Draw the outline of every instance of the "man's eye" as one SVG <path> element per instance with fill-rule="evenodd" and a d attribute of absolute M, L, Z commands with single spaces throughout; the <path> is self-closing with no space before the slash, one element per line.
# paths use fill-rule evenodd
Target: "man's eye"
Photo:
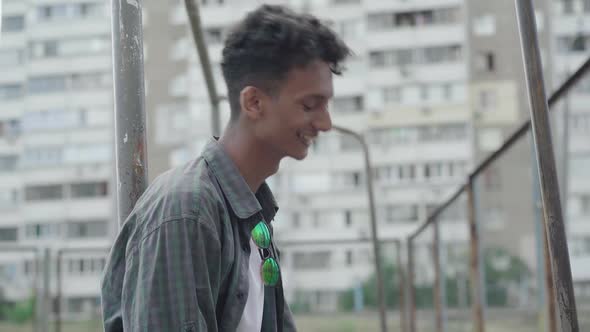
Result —
<path fill-rule="evenodd" d="M 303 109 L 306 111 L 311 111 L 312 109 L 313 108 L 305 104 L 303 104 Z"/>

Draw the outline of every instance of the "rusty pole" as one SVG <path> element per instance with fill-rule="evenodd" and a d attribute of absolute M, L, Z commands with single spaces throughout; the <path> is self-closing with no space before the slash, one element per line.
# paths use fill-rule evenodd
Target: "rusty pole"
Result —
<path fill-rule="evenodd" d="M 557 325 L 556 308 L 555 304 L 556 302 L 554 284 L 553 276 L 552 271 L 550 253 L 548 245 L 548 240 L 546 232 L 543 232 L 543 238 L 545 273 L 546 304 L 547 316 L 547 327 L 546 332 L 558 332 Z"/>
<path fill-rule="evenodd" d="M 470 270 L 471 292 L 473 316 L 474 331 L 479 332 L 485 332 L 483 313 L 483 304 L 481 270 L 480 252 L 479 235 L 475 210 L 474 183 L 474 178 L 470 176 L 466 187 L 468 199 L 467 203 L 470 241 Z"/>
<path fill-rule="evenodd" d="M 211 126 L 213 136 L 219 137 L 221 134 L 220 108 L 219 103 L 221 99 L 218 94 L 214 79 L 213 73 L 211 68 L 211 64 L 202 28 L 198 1 L 194 0 L 185 0 L 185 6 L 192 32 L 192 34 L 200 60 L 202 72 L 205 80 L 211 107 Z"/>
<path fill-rule="evenodd" d="M 402 250 L 401 241 L 397 240 L 395 243 L 396 247 L 396 263 L 398 268 L 399 292 L 399 298 L 400 332 L 406 332 L 407 322 L 406 324 L 407 312 L 405 296 L 406 290 L 405 291 L 406 283 L 404 273 L 404 267 L 403 267 L 401 251 Z"/>
<path fill-rule="evenodd" d="M 415 298 L 416 294 L 414 285 L 415 283 L 414 258 L 412 238 L 409 238 L 407 242 L 408 269 L 407 276 L 408 274 L 408 295 L 409 325 L 409 332 L 416 332 L 416 307 Z"/>
<path fill-rule="evenodd" d="M 570 262 L 560 197 L 555 158 L 552 143 L 547 101 L 542 70 L 542 65 L 537 37 L 534 10 L 532 0 L 515 0 L 524 67 L 529 100 L 533 137 L 541 189 L 541 194 L 546 234 L 550 255 L 552 276 L 554 283 L 562 332 L 579 331 Z"/>
<path fill-rule="evenodd" d="M 55 307 L 55 332 L 61 332 L 62 322 L 61 304 L 62 300 L 62 252 L 61 248 L 57 251 L 56 274 L 57 290 L 56 294 Z"/>
<path fill-rule="evenodd" d="M 382 332 L 387 332 L 387 327 L 385 294 L 383 280 L 383 276 L 381 264 L 380 243 L 378 239 L 376 208 L 373 185 L 372 167 L 368 145 L 362 135 L 349 129 L 333 125 L 332 128 L 340 133 L 351 136 L 359 142 L 363 150 L 367 189 L 368 197 L 372 245 L 373 243 L 374 260 L 376 272 L 377 288 L 377 294 L 379 306 L 380 326 Z"/>
<path fill-rule="evenodd" d="M 442 292 L 441 288 L 442 278 L 440 256 L 440 232 L 439 223 L 435 220 L 433 225 L 434 229 L 433 236 L 433 259 L 435 274 L 434 286 L 433 290 L 435 311 L 435 324 L 437 332 L 443 332 L 443 305 Z"/>
<path fill-rule="evenodd" d="M 116 167 L 118 214 L 118 221 L 121 226 L 133 208 L 137 200 L 147 187 L 147 163 L 146 140 L 144 69 L 141 1 L 135 0 L 112 0 L 112 47 L 114 86 L 115 140 L 116 155 L 115 159 Z"/>

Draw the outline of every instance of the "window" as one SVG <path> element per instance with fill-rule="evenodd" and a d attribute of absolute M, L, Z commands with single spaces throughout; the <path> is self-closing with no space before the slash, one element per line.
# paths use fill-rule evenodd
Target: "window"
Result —
<path fill-rule="evenodd" d="M 364 101 L 363 96 L 351 96 L 349 97 L 342 97 L 334 98 L 333 104 L 333 108 L 335 112 L 342 113 L 361 112 L 364 108 Z"/>
<path fill-rule="evenodd" d="M 5 156 L 0 156 L 0 172 L 3 172 L 12 171 L 16 170 L 18 162 L 18 156 L 14 155 L 3 155 Z"/>
<path fill-rule="evenodd" d="M 56 223 L 36 223 L 32 224 L 27 224 L 25 228 L 25 236 L 28 238 L 38 239 L 59 238 L 61 231 L 61 225 Z"/>
<path fill-rule="evenodd" d="M 484 72 L 491 72 L 495 71 L 495 67 L 496 65 L 495 60 L 495 56 L 493 52 L 483 52 L 479 54 L 476 60 L 476 66 L 479 71 Z"/>
<path fill-rule="evenodd" d="M 583 215 L 590 215 L 590 194 L 586 195 L 581 195 L 579 196 L 580 206 L 580 210 Z"/>
<path fill-rule="evenodd" d="M 0 229 L 0 242 L 16 242 L 18 239 L 18 231 L 17 227 L 3 227 L 1 228 Z"/>
<path fill-rule="evenodd" d="M 390 223 L 395 222 L 401 222 L 416 221 L 418 218 L 418 205 L 402 205 L 396 204 L 398 205 L 389 205 L 385 207 L 384 212 L 385 213 L 384 217 L 385 221 Z"/>
<path fill-rule="evenodd" d="M 351 266 L 353 263 L 353 254 L 351 250 L 346 250 L 346 254 L 345 252 L 346 258 L 346 264 L 347 266 Z"/>
<path fill-rule="evenodd" d="M 9 209 L 14 208 L 17 206 L 18 202 L 18 190 L 14 188 L 2 188 L 4 189 L 0 189 L 0 209 Z"/>
<path fill-rule="evenodd" d="M 473 23 L 473 29 L 474 35 L 479 36 L 490 36 L 495 34 L 496 28 L 496 23 L 494 15 L 489 14 L 474 18 Z"/>
<path fill-rule="evenodd" d="M 110 75 L 106 73 L 86 73 L 84 74 L 73 74 L 71 77 L 71 86 L 73 90 L 87 90 L 99 88 L 106 87 L 110 85 Z"/>
<path fill-rule="evenodd" d="M 25 20 L 24 16 L 20 15 L 18 16 L 14 15 L 16 16 L 3 16 L 1 24 L 2 24 L 1 28 L 1 32 L 3 33 L 8 32 L 18 32 L 24 30 L 25 24 Z"/>
<path fill-rule="evenodd" d="M 66 78 L 63 76 L 45 76 L 41 77 L 35 77 L 30 79 L 28 83 L 29 91 L 32 94 L 36 94 L 58 92 L 65 91 L 66 87 Z"/>
<path fill-rule="evenodd" d="M 432 164 L 428 164 L 424 165 L 424 174 L 425 178 L 439 178 L 443 176 L 442 167 L 442 163 L 430 163 Z"/>
<path fill-rule="evenodd" d="M 108 225 L 106 221 L 81 221 L 79 222 L 68 222 L 66 225 L 66 236 L 71 239 L 76 238 L 89 238 L 104 237 L 108 235 Z"/>
<path fill-rule="evenodd" d="M 350 227 L 352 224 L 352 214 L 350 210 L 346 210 L 345 213 L 345 223 L 346 227 Z"/>
<path fill-rule="evenodd" d="M 443 96 L 444 100 L 449 101 L 451 101 L 453 98 L 453 85 L 450 83 L 443 83 L 442 86 Z"/>
<path fill-rule="evenodd" d="M 335 5 L 341 5 L 356 4 L 360 4 L 361 0 L 332 0 L 332 3 Z"/>
<path fill-rule="evenodd" d="M 293 223 L 293 228 L 299 228 L 300 226 L 300 214 L 298 212 L 294 212 L 292 217 Z"/>
<path fill-rule="evenodd" d="M 347 135 L 345 136 L 340 136 L 340 150 L 343 151 L 356 151 L 360 150 L 360 143 L 353 137 Z"/>
<path fill-rule="evenodd" d="M 106 196 L 107 194 L 107 182 L 92 182 L 90 183 L 76 183 L 71 185 L 71 198 L 84 198 Z"/>
<path fill-rule="evenodd" d="M 421 84 L 423 85 L 420 85 L 420 97 L 423 101 L 428 100 L 429 96 L 429 86 L 425 84 Z"/>
<path fill-rule="evenodd" d="M 395 14 L 391 13 L 375 13 L 373 14 L 369 14 L 367 22 L 368 22 L 368 30 L 385 30 L 393 28 L 395 25 Z"/>
<path fill-rule="evenodd" d="M 4 50 L 0 50 L 0 67 L 7 67 L 20 65 L 24 63 L 24 54 L 23 50 L 19 49 L 2 49 Z"/>
<path fill-rule="evenodd" d="M 563 14 L 573 14 L 574 12 L 574 1 L 572 0 L 562 0 L 563 12 Z"/>
<path fill-rule="evenodd" d="M 223 30 L 221 27 L 213 27 L 209 28 L 205 28 L 204 33 L 205 39 L 208 44 L 219 44 L 223 42 L 224 35 Z"/>
<path fill-rule="evenodd" d="M 31 148 L 27 147 L 24 151 L 23 156 L 23 166 L 28 167 L 53 166 L 61 164 L 63 160 L 63 152 L 61 147 L 39 147 Z"/>
<path fill-rule="evenodd" d="M 326 269 L 330 267 L 331 252 L 327 251 L 317 251 L 315 252 L 295 252 L 293 258 L 293 265 L 295 269 L 305 270 L 310 269 Z"/>
<path fill-rule="evenodd" d="M 383 99 L 385 103 L 400 103 L 401 101 L 401 87 L 397 86 L 392 86 L 394 87 L 388 87 L 383 89 Z"/>
<path fill-rule="evenodd" d="M 13 84 L 4 84 L 0 85 L 0 100 L 12 100 L 17 99 L 23 96 L 23 92 L 24 93 L 22 84 L 15 83 Z"/>
<path fill-rule="evenodd" d="M 495 90 L 487 89 L 488 90 L 484 90 L 480 91 L 479 96 L 479 101 L 480 109 L 481 111 L 492 110 L 496 108 L 497 106 L 497 94 Z"/>
<path fill-rule="evenodd" d="M 403 165 L 398 168 L 399 178 L 401 180 L 413 180 L 415 177 L 415 165 Z"/>
<path fill-rule="evenodd" d="M 25 187 L 25 200 L 28 201 L 55 200 L 59 200 L 63 198 L 63 185 L 40 185 L 38 186 L 33 186 Z"/>

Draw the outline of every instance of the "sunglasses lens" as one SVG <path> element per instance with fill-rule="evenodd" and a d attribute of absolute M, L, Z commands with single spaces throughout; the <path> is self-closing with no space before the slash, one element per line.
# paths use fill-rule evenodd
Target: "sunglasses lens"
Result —
<path fill-rule="evenodd" d="M 252 238 L 254 242 L 258 247 L 267 249 L 270 245 L 271 240 L 270 231 L 268 227 L 264 221 L 260 221 L 254 228 L 251 233 Z"/>
<path fill-rule="evenodd" d="M 274 258 L 268 258 L 263 262 L 261 271 L 263 280 L 266 286 L 275 286 L 279 279 L 280 273 L 278 264 Z"/>

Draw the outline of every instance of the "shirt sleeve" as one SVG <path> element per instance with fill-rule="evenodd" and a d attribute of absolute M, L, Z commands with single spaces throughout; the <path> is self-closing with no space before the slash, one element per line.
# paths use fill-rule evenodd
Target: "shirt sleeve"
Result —
<path fill-rule="evenodd" d="M 215 312 L 216 299 L 219 288 L 221 258 L 220 253 L 220 242 L 216 229 L 210 224 L 197 219 L 179 218 L 164 222 L 157 228 L 145 236 L 134 250 L 127 257 L 127 264 L 122 290 L 122 317 L 124 330 L 129 332 L 142 331 L 174 331 L 201 332 L 218 330 Z"/>

